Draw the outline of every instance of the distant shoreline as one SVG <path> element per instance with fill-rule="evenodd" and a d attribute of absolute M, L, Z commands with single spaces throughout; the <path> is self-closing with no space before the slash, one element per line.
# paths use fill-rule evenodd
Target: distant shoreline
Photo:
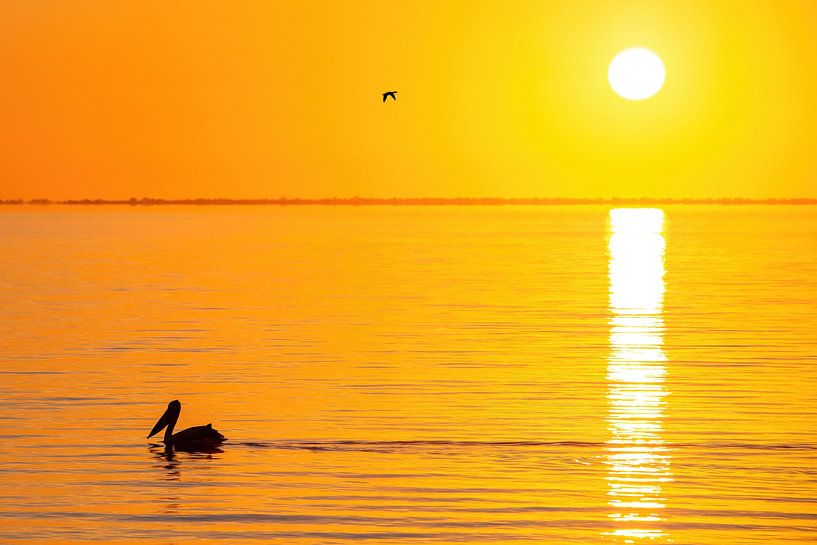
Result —
<path fill-rule="evenodd" d="M 323 198 L 233 199 L 213 198 L 175 199 L 135 198 L 120 200 L 96 199 L 77 199 L 61 200 L 39 199 L 20 199 L 0 200 L 0 206 L 31 205 L 37 206 L 58 205 L 83 205 L 87 206 L 110 205 L 145 206 L 238 206 L 242 205 L 295 206 L 314 205 L 321 206 L 504 206 L 605 205 L 633 205 L 637 206 L 654 205 L 817 205 L 817 198 L 791 198 L 771 199 L 725 198 L 706 199 L 702 198 L 452 198 L 371 198 L 353 197 L 351 198 Z"/>

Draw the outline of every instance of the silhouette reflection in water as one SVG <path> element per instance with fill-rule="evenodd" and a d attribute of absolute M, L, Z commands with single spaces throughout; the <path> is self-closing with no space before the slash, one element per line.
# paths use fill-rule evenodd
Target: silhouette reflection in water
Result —
<path fill-rule="evenodd" d="M 163 445 L 151 445 L 149 449 L 157 463 L 154 467 L 166 470 L 164 480 L 173 481 L 179 481 L 181 476 L 180 466 L 181 462 L 172 448 L 168 448 Z"/>

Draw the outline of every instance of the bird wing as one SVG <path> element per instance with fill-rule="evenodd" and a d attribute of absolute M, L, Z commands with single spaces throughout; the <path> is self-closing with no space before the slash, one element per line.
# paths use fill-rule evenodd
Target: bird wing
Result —
<path fill-rule="evenodd" d="M 385 102 L 387 100 L 388 94 L 389 93 L 383 93 L 382 97 L 383 102 Z"/>
<path fill-rule="evenodd" d="M 175 445 L 204 442 L 215 443 L 221 443 L 226 439 L 209 424 L 205 426 L 199 426 L 188 428 L 172 435 L 172 440 Z"/>

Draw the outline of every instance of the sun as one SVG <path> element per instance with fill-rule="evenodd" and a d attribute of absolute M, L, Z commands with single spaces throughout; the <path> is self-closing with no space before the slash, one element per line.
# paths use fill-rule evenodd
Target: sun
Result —
<path fill-rule="evenodd" d="M 643 100 L 656 94 L 663 86 L 665 79 L 665 67 L 659 56 L 647 48 L 631 48 L 622 51 L 615 56 L 608 67 L 608 80 L 613 90 L 621 97 L 631 100 Z"/>

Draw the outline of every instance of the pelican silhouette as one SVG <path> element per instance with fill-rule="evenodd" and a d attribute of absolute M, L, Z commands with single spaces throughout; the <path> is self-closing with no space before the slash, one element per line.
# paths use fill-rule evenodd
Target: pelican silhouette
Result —
<path fill-rule="evenodd" d="M 396 101 L 396 95 L 397 91 L 388 91 L 390 92 L 385 92 L 382 94 L 383 100 L 383 102 L 385 102 L 389 96 L 390 97 Z"/>
<path fill-rule="evenodd" d="M 174 448 L 178 450 L 189 451 L 203 451 L 212 450 L 225 441 L 225 437 L 216 430 L 212 428 L 212 424 L 188 428 L 174 434 L 173 431 L 179 417 L 181 409 L 181 404 L 178 400 L 174 400 L 169 403 L 167 408 L 147 437 L 149 438 L 166 427 L 163 441 L 166 449 Z"/>

